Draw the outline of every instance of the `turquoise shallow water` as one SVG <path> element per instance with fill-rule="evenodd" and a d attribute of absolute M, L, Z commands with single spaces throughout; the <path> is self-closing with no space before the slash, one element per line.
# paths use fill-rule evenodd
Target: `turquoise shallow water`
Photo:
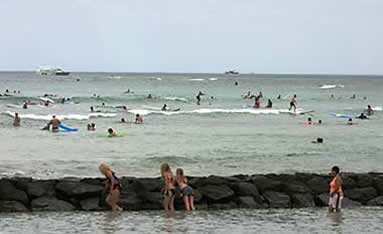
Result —
<path fill-rule="evenodd" d="M 0 174 L 43 177 L 82 176 L 98 176 L 97 165 L 101 162 L 109 162 L 120 175 L 139 176 L 158 176 L 161 162 L 169 162 L 172 167 L 183 167 L 188 175 L 276 173 L 293 173 L 299 171 L 326 173 L 335 163 L 345 171 L 365 172 L 370 171 L 383 171 L 382 159 L 383 113 L 378 111 L 369 121 L 357 121 L 357 125 L 351 126 L 346 125 L 346 120 L 329 116 L 328 112 L 359 114 L 369 105 L 383 106 L 383 77 L 264 75 L 250 75 L 231 76 L 215 74 L 137 74 L 75 73 L 68 77 L 54 77 L 40 76 L 34 73 L 0 73 L 0 90 L 21 90 L 22 94 L 11 97 L 0 97 L 0 142 Z M 45 93 L 56 94 L 61 97 L 72 97 L 73 104 L 56 104 L 51 107 L 32 106 L 27 110 L 8 108 L 7 104 L 18 104 L 27 99 L 39 103 L 38 98 Z M 52 114 L 69 118 L 62 121 L 68 126 L 80 128 L 80 132 L 54 134 L 39 130 Z M 322 119 L 324 124 L 320 126 L 307 126 L 303 124 L 308 115 L 295 115 L 279 113 L 288 108 L 289 99 L 295 92 L 298 96 L 298 107 L 307 110 L 314 110 L 311 117 L 315 120 Z M 272 98 L 274 107 L 270 114 L 264 109 L 257 110 L 245 109 L 241 105 L 253 103 L 240 97 L 250 89 L 253 93 L 263 92 L 262 106 L 266 105 L 267 98 Z M 127 105 L 131 110 L 127 112 L 118 111 L 111 117 L 88 118 L 90 106 L 101 105 L 102 101 L 109 105 Z M 120 124 L 119 119 L 124 118 L 132 121 L 136 112 L 144 114 L 145 125 Z M 7 113 L 16 111 L 26 118 L 22 118 L 22 125 L 19 129 L 12 128 L 12 120 Z M 102 136 L 108 127 L 127 133 L 123 138 L 106 138 Z M 147 109 L 146 106 L 160 108 L 165 102 L 172 108 L 181 108 L 180 112 L 163 112 Z M 200 107 L 195 104 L 195 95 L 200 90 L 206 93 Z M 86 124 L 93 122 L 97 125 L 97 132 L 86 132 Z M 326 144 L 318 145 L 309 143 L 317 137 L 323 137 Z M 338 85 L 333 89 L 321 89 L 321 85 Z M 149 100 L 145 97 L 150 93 L 157 98 Z M 124 94 L 129 88 L 135 94 Z M 275 99 L 280 93 L 282 100 Z M 235 86 L 233 81 L 238 81 L 239 85 Z M 349 98 L 356 93 L 356 99 Z M 93 98 L 94 93 L 101 98 Z M 332 93 L 336 98 L 329 98 Z"/>

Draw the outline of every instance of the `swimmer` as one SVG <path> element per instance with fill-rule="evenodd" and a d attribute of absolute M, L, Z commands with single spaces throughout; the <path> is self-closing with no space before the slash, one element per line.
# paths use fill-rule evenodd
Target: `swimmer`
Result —
<path fill-rule="evenodd" d="M 164 186 L 161 190 L 161 192 L 165 197 L 163 204 L 164 205 L 164 209 L 168 214 L 169 210 L 170 212 L 174 212 L 174 208 L 175 190 L 175 179 L 170 167 L 167 163 L 163 163 L 160 168 L 161 176 L 164 181 Z"/>
<path fill-rule="evenodd" d="M 92 129 L 91 124 L 87 124 L 87 131 L 91 131 Z"/>
<path fill-rule="evenodd" d="M 199 91 L 196 97 L 197 103 L 197 105 L 200 105 L 201 100 L 201 96 L 206 95 L 204 94 L 200 91 Z"/>
<path fill-rule="evenodd" d="M 333 99 L 335 98 L 335 95 L 333 94 L 331 94 L 330 98 Z"/>
<path fill-rule="evenodd" d="M 362 113 L 356 118 L 363 120 L 368 119 L 368 117 L 363 113 Z"/>
<path fill-rule="evenodd" d="M 92 123 L 91 126 L 91 131 L 95 131 L 96 130 L 96 126 L 95 123 Z"/>
<path fill-rule="evenodd" d="M 317 143 L 320 144 L 324 142 L 323 138 L 318 138 L 314 141 L 311 142 L 315 144 Z"/>
<path fill-rule="evenodd" d="M 297 99 L 297 95 L 295 93 L 294 96 L 291 98 L 289 111 L 291 111 L 292 108 L 294 108 L 294 112 L 296 112 L 296 104 L 297 100 L 295 99 Z"/>
<path fill-rule="evenodd" d="M 260 96 L 258 96 L 255 98 L 255 102 L 253 107 L 256 108 L 260 108 L 261 103 L 260 98 Z"/>
<path fill-rule="evenodd" d="M 49 129 L 49 127 L 52 126 L 52 132 L 58 132 L 59 130 L 59 125 L 62 123 L 55 117 L 57 116 L 53 115 L 51 120 L 47 125 L 48 131 Z"/>
<path fill-rule="evenodd" d="M 179 168 L 176 171 L 176 181 L 180 189 L 181 196 L 182 196 L 184 201 L 185 207 L 186 210 L 189 211 L 194 210 L 194 196 L 192 187 L 189 185 L 188 184 L 187 178 L 184 175 L 183 169 Z"/>
<path fill-rule="evenodd" d="M 312 118 L 310 117 L 308 117 L 307 123 L 308 125 L 312 125 Z"/>
<path fill-rule="evenodd" d="M 272 108 L 272 103 L 271 99 L 268 99 L 268 103 L 266 107 L 267 108 Z"/>
<path fill-rule="evenodd" d="M 354 123 L 352 119 L 350 117 L 348 120 L 348 125 L 354 125 Z"/>
<path fill-rule="evenodd" d="M 341 208 L 341 203 L 343 199 L 343 193 L 342 186 L 343 182 L 342 179 L 339 174 L 339 167 L 335 166 L 334 166 L 331 171 L 333 178 L 330 183 L 329 202 L 329 212 L 340 212 Z"/>
<path fill-rule="evenodd" d="M 238 81 L 235 81 L 235 86 L 238 86 L 239 85 Z"/>
<path fill-rule="evenodd" d="M 152 99 L 152 97 L 153 99 L 152 94 L 149 94 L 147 97 L 147 99 Z"/>
<path fill-rule="evenodd" d="M 367 115 L 370 116 L 374 114 L 374 110 L 372 109 L 371 105 L 368 105 L 367 108 Z"/>
<path fill-rule="evenodd" d="M 322 124 L 322 120 L 318 120 L 318 123 L 316 124 L 321 125 Z"/>
<path fill-rule="evenodd" d="M 351 99 L 356 99 L 356 95 L 354 93 L 353 96 L 352 95 Z"/>
<path fill-rule="evenodd" d="M 167 111 L 168 107 L 167 108 L 167 104 L 164 104 L 162 108 L 161 107 L 161 111 Z"/>
<path fill-rule="evenodd" d="M 247 94 L 241 95 L 243 96 L 243 100 L 244 98 L 245 100 L 250 98 L 251 96 L 251 91 L 248 91 Z"/>
<path fill-rule="evenodd" d="M 116 132 L 114 132 L 112 128 L 110 128 L 107 130 L 108 134 L 109 137 L 113 137 L 118 136 Z"/>
<path fill-rule="evenodd" d="M 107 193 L 106 203 L 111 207 L 113 212 L 119 211 L 123 211 L 123 209 L 117 205 L 118 202 L 120 198 L 121 186 L 122 188 L 120 179 L 116 176 L 114 171 L 107 164 L 103 163 L 99 166 L 99 168 L 100 172 L 106 177 L 107 181 L 107 182 L 104 189 L 104 193 Z"/>
<path fill-rule="evenodd" d="M 141 116 L 137 113 L 136 115 L 135 124 L 143 124 L 143 120 L 142 116 Z"/>
<path fill-rule="evenodd" d="M 28 105 L 27 101 L 24 101 L 22 109 L 23 108 L 24 109 L 28 109 Z"/>
<path fill-rule="evenodd" d="M 124 118 L 122 118 L 120 122 L 121 123 L 126 123 Z"/>
<path fill-rule="evenodd" d="M 102 103 L 102 107 L 106 107 L 105 103 Z"/>
<path fill-rule="evenodd" d="M 281 100 L 281 95 L 279 94 L 277 98 L 277 100 Z"/>
<path fill-rule="evenodd" d="M 92 105 L 90 108 L 90 112 L 93 112 L 91 113 L 95 112 L 94 109 L 94 107 Z"/>
<path fill-rule="evenodd" d="M 20 126 L 21 119 L 20 118 L 18 114 L 19 113 L 15 113 L 14 121 L 13 122 L 13 126 L 18 127 Z"/>

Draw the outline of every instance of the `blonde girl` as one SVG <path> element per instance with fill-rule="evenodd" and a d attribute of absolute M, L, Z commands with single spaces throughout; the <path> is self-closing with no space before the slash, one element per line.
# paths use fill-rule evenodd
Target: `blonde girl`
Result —
<path fill-rule="evenodd" d="M 175 187 L 175 181 L 174 176 L 171 170 L 169 165 L 167 163 L 163 163 L 160 168 L 161 176 L 164 180 L 165 184 L 163 189 L 161 191 L 164 196 L 165 196 L 163 205 L 166 212 L 170 212 L 169 211 L 173 212 L 174 210 Z"/>
<path fill-rule="evenodd" d="M 112 208 L 112 211 L 122 211 L 123 209 L 117 205 L 118 200 L 119 201 L 121 189 L 121 184 L 120 179 L 116 176 L 114 172 L 110 167 L 110 166 L 104 163 L 102 163 L 99 167 L 100 172 L 107 178 L 107 182 L 105 186 L 104 192 L 109 194 L 108 195 L 106 199 L 106 203 Z"/>

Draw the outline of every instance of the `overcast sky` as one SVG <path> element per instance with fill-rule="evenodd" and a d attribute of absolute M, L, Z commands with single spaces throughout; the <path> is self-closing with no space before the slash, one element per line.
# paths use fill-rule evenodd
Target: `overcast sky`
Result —
<path fill-rule="evenodd" d="M 0 70 L 33 70 L 44 65 L 58 66 L 70 71 L 158 72 L 223 72 L 231 68 L 244 72 L 269 73 L 383 74 L 383 0 L 0 0 Z"/>

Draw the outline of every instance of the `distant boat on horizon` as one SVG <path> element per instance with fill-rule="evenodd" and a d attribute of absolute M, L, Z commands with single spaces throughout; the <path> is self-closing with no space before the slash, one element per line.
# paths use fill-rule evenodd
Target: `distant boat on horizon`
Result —
<path fill-rule="evenodd" d="M 240 73 L 234 70 L 228 70 L 230 71 L 226 71 L 225 74 L 236 75 L 238 75 Z"/>
<path fill-rule="evenodd" d="M 36 71 L 41 75 L 45 75 L 56 76 L 67 76 L 71 73 L 69 72 L 67 72 L 60 68 L 40 68 Z"/>

